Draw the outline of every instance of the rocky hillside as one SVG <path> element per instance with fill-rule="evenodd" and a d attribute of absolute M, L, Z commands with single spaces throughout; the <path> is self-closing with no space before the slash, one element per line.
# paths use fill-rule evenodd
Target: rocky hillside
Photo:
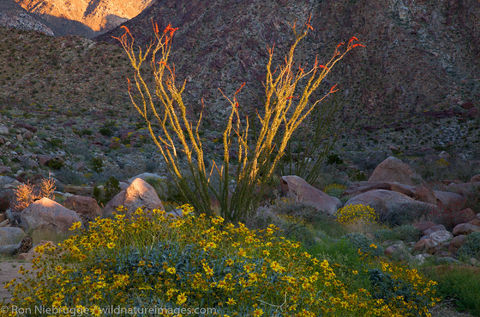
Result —
<path fill-rule="evenodd" d="M 0 25 L 12 28 L 27 30 L 32 30 L 41 32 L 53 36 L 54 34 L 52 30 L 44 24 L 44 22 L 31 15 L 25 10 L 13 1 L 0 1 Z"/>
<path fill-rule="evenodd" d="M 152 34 L 151 19 L 163 26 L 171 23 L 180 30 L 175 34 L 173 59 L 181 79 L 186 78 L 190 101 L 198 104 L 201 97 L 206 98 L 208 106 L 216 112 L 226 107 L 223 98 L 218 90 L 219 86 L 231 95 L 244 80 L 248 84 L 242 92 L 244 106 L 261 104 L 263 91 L 261 83 L 264 77 L 267 45 L 275 44 L 280 57 L 293 38 L 288 24 L 298 20 L 301 25 L 311 13 L 314 30 L 304 42 L 298 53 L 300 63 L 312 62 L 317 53 L 322 61 L 329 57 L 338 42 L 347 40 L 354 35 L 367 45 L 366 49 L 359 49 L 349 55 L 334 71 L 327 84 L 338 83 L 341 90 L 337 97 L 344 107 L 345 119 L 351 119 L 360 125 L 375 129 L 402 123 L 397 119 L 415 116 L 446 117 L 461 112 L 470 117 L 478 116 L 480 85 L 478 74 L 480 70 L 480 3 L 476 0 L 454 1 L 449 0 L 433 1 L 391 0 L 353 1 L 349 0 L 331 1 L 282 0 L 274 1 L 224 1 L 179 0 L 175 1 L 159 1 L 135 18 L 125 23 L 136 37 L 137 43 L 148 43 Z M 111 37 L 119 35 L 124 31 L 118 28 L 99 37 L 97 40 L 115 42 Z M 381 119 L 372 122 L 372 117 Z"/>
<path fill-rule="evenodd" d="M 54 31 L 56 35 L 76 34 L 88 37 L 98 33 L 111 29 L 128 20 L 136 16 L 151 4 L 152 0 L 138 0 L 134 1 L 112 0 L 76 0 L 72 1 L 56 0 L 41 1 L 39 0 L 15 0 L 15 2 L 22 6 L 25 10 L 42 18 Z"/>

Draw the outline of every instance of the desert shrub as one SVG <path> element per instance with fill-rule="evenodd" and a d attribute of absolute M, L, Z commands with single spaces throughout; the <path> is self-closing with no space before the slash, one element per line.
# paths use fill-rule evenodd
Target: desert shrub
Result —
<path fill-rule="evenodd" d="M 104 187 L 105 191 L 105 200 L 108 201 L 114 197 L 114 196 L 120 192 L 120 190 L 119 181 L 114 177 L 110 177 L 106 182 Z"/>
<path fill-rule="evenodd" d="M 290 139 L 299 126 L 326 97 L 337 91 L 335 84 L 328 93 L 318 100 L 311 100 L 312 96 L 334 65 L 342 59 L 352 49 L 363 44 L 357 43 L 358 39 L 353 36 L 347 44 L 342 43 L 336 47 L 333 56 L 325 65 L 320 65 L 317 59 L 311 69 L 305 69 L 294 62 L 295 49 L 302 39 L 306 37 L 311 26 L 307 21 L 305 31 L 297 32 L 294 26 L 295 40 L 288 51 L 283 63 L 272 73 L 273 48 L 269 49 L 265 85 L 265 103 L 251 122 L 241 119 L 237 96 L 245 84 L 240 87 L 231 98 L 222 93 L 230 105 L 230 109 L 222 137 L 223 155 L 221 160 L 210 164 L 205 163 L 206 156 L 200 132 L 202 113 L 197 120 L 188 119 L 189 110 L 182 98 L 186 82 L 177 87 L 175 69 L 169 62 L 172 40 L 176 29 L 169 25 L 162 33 L 155 24 L 154 31 L 154 41 L 144 50 L 134 48 L 134 38 L 127 27 L 123 27 L 125 33 L 118 39 L 126 53 L 134 70 L 134 84 L 128 81 L 130 99 L 134 107 L 146 122 L 150 134 L 162 155 L 179 191 L 187 202 L 192 203 L 198 213 L 212 214 L 212 195 L 219 204 L 220 214 L 228 220 L 246 219 L 259 203 L 263 186 L 272 176 L 285 152 Z M 150 87 L 145 79 L 143 63 L 148 59 L 152 60 L 150 65 L 155 83 L 154 89 Z M 253 138 L 250 126 L 255 124 L 258 119 L 258 130 Z M 186 172 L 180 165 L 181 152 L 187 163 Z M 188 174 L 194 182 L 187 182 L 185 178 Z M 155 132 L 153 122 L 159 127 Z M 233 150 L 237 153 L 234 158 L 231 154 Z"/>
<path fill-rule="evenodd" d="M 64 163 L 62 159 L 58 158 L 54 158 L 47 161 L 46 166 L 55 170 L 57 170 L 61 169 L 64 165 Z"/>
<path fill-rule="evenodd" d="M 480 316 L 480 268 L 469 266 L 461 266 L 443 265 L 434 267 L 429 266 L 424 268 L 425 273 L 434 280 L 438 282 L 438 294 L 445 299 L 453 301 L 457 309 L 461 311 L 468 311 L 476 316 Z"/>
<path fill-rule="evenodd" d="M 383 301 L 387 303 L 397 303 L 399 298 L 406 302 L 411 302 L 413 306 L 417 305 L 421 307 L 427 307 L 432 300 L 428 295 L 436 283 L 431 281 L 426 284 L 424 289 L 418 289 L 415 285 L 416 281 L 422 281 L 423 278 L 420 276 L 416 269 L 409 269 L 398 266 L 393 266 L 385 262 L 381 262 L 383 269 L 372 269 L 368 271 L 369 278 L 371 283 L 372 295 L 375 299 Z M 414 313 L 415 309 L 414 309 L 409 313 Z"/>
<path fill-rule="evenodd" d="M 366 181 L 368 178 L 365 172 L 357 170 L 349 170 L 348 175 L 349 173 L 349 178 L 353 181 Z"/>
<path fill-rule="evenodd" d="M 346 186 L 342 184 L 338 184 L 334 183 L 326 186 L 325 187 L 323 191 L 329 195 L 332 196 L 339 198 L 341 198 L 342 194 L 345 192 L 346 188 Z"/>
<path fill-rule="evenodd" d="M 411 225 L 400 225 L 402 226 L 397 226 L 393 228 L 385 228 L 378 230 L 374 233 L 375 239 L 381 242 L 389 240 L 393 241 L 394 240 L 400 240 L 408 242 L 413 242 L 418 241 L 421 235 L 421 231 Z"/>
<path fill-rule="evenodd" d="M 463 245 L 459 248 L 458 253 L 458 255 L 462 258 L 466 260 L 473 258 L 480 259 L 480 232 L 474 232 L 470 234 L 469 234 L 466 239 Z"/>
<path fill-rule="evenodd" d="M 421 206 L 413 206 L 406 208 L 400 204 L 399 206 L 393 207 L 387 212 L 379 215 L 379 222 L 388 225 L 392 227 L 399 226 L 412 223 L 426 217 L 431 217 L 432 213 L 435 214 L 435 210 Z"/>
<path fill-rule="evenodd" d="M 37 185 L 33 185 L 28 182 L 26 184 L 22 184 L 17 187 L 14 192 L 15 196 L 13 206 L 13 210 L 20 211 L 26 208 L 35 201 L 45 197 L 52 199 L 54 198 L 55 185 L 55 181 L 49 177 L 48 179 L 44 179 Z"/>
<path fill-rule="evenodd" d="M 345 235 L 345 237 L 359 252 L 375 256 L 379 256 L 383 255 L 384 251 L 382 247 L 381 246 L 377 246 L 374 242 L 365 235 L 361 233 L 359 233 L 353 232 L 355 233 L 350 233 Z"/>
<path fill-rule="evenodd" d="M 104 126 L 100 128 L 99 131 L 101 135 L 109 137 L 113 136 L 113 131 L 111 127 L 109 126 Z"/>
<path fill-rule="evenodd" d="M 371 206 L 360 204 L 355 205 L 347 205 L 337 210 L 335 214 L 338 222 L 345 224 L 351 224 L 360 222 L 369 223 L 376 223 L 377 217 L 375 210 Z"/>
<path fill-rule="evenodd" d="M 55 138 L 51 138 L 48 142 L 49 145 L 54 148 L 61 147 L 63 145 L 63 141 L 61 139 Z"/>
<path fill-rule="evenodd" d="M 151 185 L 155 190 L 159 197 L 162 202 L 170 202 L 179 203 L 182 201 L 182 197 L 173 183 L 168 179 L 155 178 L 149 177 L 144 180 Z"/>
<path fill-rule="evenodd" d="M 93 190 L 93 197 L 95 198 L 99 205 L 103 206 L 111 200 L 115 195 L 119 193 L 121 189 L 120 190 L 119 181 L 114 177 L 112 176 L 108 178 L 103 187 L 103 191 L 100 187 L 96 186 L 95 186 Z"/>
<path fill-rule="evenodd" d="M 100 173 L 103 169 L 103 161 L 102 159 L 98 157 L 94 157 L 93 159 L 92 157 L 90 164 L 92 168 L 95 172 Z"/>
<path fill-rule="evenodd" d="M 343 160 L 338 156 L 338 154 L 333 153 L 327 156 L 327 164 L 332 165 L 338 165 L 343 164 Z"/>
<path fill-rule="evenodd" d="M 93 196 L 99 205 L 104 205 L 103 199 L 102 198 L 103 196 L 102 191 L 98 186 L 94 186 L 93 191 Z"/>
<path fill-rule="evenodd" d="M 170 308 L 207 307 L 215 308 L 217 314 L 267 316 L 277 315 L 314 316 L 364 316 L 368 315 L 389 316 L 418 316 L 427 315 L 428 307 L 435 303 L 435 299 L 422 302 L 418 297 L 431 299 L 434 295 L 429 282 L 410 271 L 406 271 L 417 297 L 413 299 L 400 296 L 386 300 L 376 298 L 366 289 L 351 289 L 338 275 L 336 265 L 323 258 L 318 258 L 304 251 L 299 244 L 278 235 L 274 225 L 264 230 L 251 230 L 241 223 L 234 225 L 219 217 L 210 218 L 204 214 L 193 216 L 191 207 L 183 206 L 184 218 L 170 217 L 160 210 L 146 211 L 139 209 L 129 218 L 117 214 L 114 219 L 98 219 L 87 229 L 79 229 L 82 224 L 76 223 L 71 229 L 81 231 L 57 246 L 50 244 L 35 247 L 39 255 L 34 258 L 31 272 L 21 268 L 22 277 L 7 284 L 7 288 L 13 292 L 11 303 L 6 305 L 6 310 L 13 306 L 28 308 L 41 305 L 46 307 L 88 309 L 94 315 L 101 314 L 100 307 L 141 307 L 153 304 Z M 391 270 L 394 280 L 397 268 L 384 265 L 384 272 Z"/>

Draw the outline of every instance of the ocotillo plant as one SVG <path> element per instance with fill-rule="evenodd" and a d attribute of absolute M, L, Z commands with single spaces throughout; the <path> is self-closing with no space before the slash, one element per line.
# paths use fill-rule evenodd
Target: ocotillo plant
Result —
<path fill-rule="evenodd" d="M 187 117 L 187 108 L 182 96 L 186 86 L 186 80 L 179 86 L 176 82 L 175 67 L 169 63 L 174 33 L 178 29 L 168 25 L 163 32 L 159 31 L 158 24 L 154 24 L 154 41 L 144 49 L 134 47 L 134 38 L 128 28 L 123 26 L 125 32 L 121 37 L 117 38 L 128 56 L 134 71 L 134 82 L 128 81 L 128 89 L 132 104 L 145 121 L 152 138 L 159 149 L 179 190 L 186 200 L 194 206 L 197 212 L 212 214 L 212 198 L 218 200 L 220 207 L 220 215 L 230 220 L 240 220 L 252 211 L 258 201 L 258 187 L 265 183 L 272 175 L 293 133 L 318 104 L 330 95 L 338 90 L 335 85 L 320 99 L 311 101 L 311 97 L 335 64 L 345 57 L 348 52 L 358 46 L 364 46 L 353 36 L 348 43 L 340 43 L 335 49 L 333 55 L 326 64 L 321 65 L 316 57 L 311 69 L 305 69 L 295 64 L 294 59 L 295 50 L 302 39 L 307 36 L 309 29 L 313 29 L 308 20 L 301 32 L 292 27 L 295 39 L 281 65 L 272 70 L 274 47 L 268 49 L 268 61 L 266 66 L 265 95 L 265 103 L 262 110 L 258 112 L 259 130 L 254 139 L 249 134 L 250 125 L 248 117 L 242 120 L 239 113 L 239 103 L 237 97 L 244 84 L 230 98 L 224 95 L 231 107 L 223 137 L 223 158 L 221 162 L 212 161 L 210 170 L 206 169 L 204 148 L 199 131 L 203 114 L 194 123 Z M 142 64 L 149 60 L 155 84 L 154 88 L 149 86 L 143 73 Z M 181 169 L 179 154 L 180 150 L 185 154 L 188 170 Z M 229 155 L 232 148 L 236 148 L 238 154 L 234 159 Z M 159 126 L 159 131 L 154 131 L 153 126 L 155 120 Z M 215 182 L 211 177 L 218 177 Z M 301 82 L 306 84 L 300 88 Z"/>

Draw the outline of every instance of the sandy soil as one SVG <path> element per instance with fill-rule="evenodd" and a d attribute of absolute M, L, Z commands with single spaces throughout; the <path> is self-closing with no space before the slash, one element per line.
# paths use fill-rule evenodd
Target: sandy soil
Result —
<path fill-rule="evenodd" d="M 9 292 L 4 288 L 4 284 L 8 282 L 12 279 L 21 275 L 17 272 L 22 265 L 25 269 L 31 269 L 31 263 L 25 261 L 21 261 L 14 259 L 0 259 L 0 305 L 4 300 L 8 301 L 11 296 Z"/>

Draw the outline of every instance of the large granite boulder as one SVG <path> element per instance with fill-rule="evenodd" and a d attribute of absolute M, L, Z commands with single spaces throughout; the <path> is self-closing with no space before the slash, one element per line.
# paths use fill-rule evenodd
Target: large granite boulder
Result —
<path fill-rule="evenodd" d="M 22 240 L 25 236 L 25 232 L 21 228 L 15 227 L 0 227 L 0 254 L 13 254 L 21 245 Z"/>
<path fill-rule="evenodd" d="M 423 215 L 430 213 L 436 209 L 435 205 L 417 201 L 406 195 L 393 191 L 379 189 L 366 192 L 356 196 L 348 200 L 344 205 L 354 205 L 359 204 L 368 205 L 373 208 L 374 208 L 381 222 L 389 223 L 391 225 L 399 225 L 409 223 L 419 218 Z"/>
<path fill-rule="evenodd" d="M 132 213 L 139 208 L 145 208 L 149 210 L 158 209 L 164 209 L 164 208 L 154 188 L 141 178 L 137 178 L 124 190 L 123 190 L 115 196 L 106 205 L 103 212 L 104 216 L 109 216 L 113 214 L 118 206 L 122 206 L 127 209 L 127 213 Z"/>
<path fill-rule="evenodd" d="M 313 207 L 319 211 L 325 212 L 331 215 L 335 213 L 337 209 L 341 207 L 342 203 L 338 198 L 329 196 L 329 195 L 307 183 L 305 180 L 300 177 L 293 175 L 288 176 L 282 176 L 282 191 L 288 195 L 295 198 L 297 201 Z"/>
<path fill-rule="evenodd" d="M 424 185 L 409 185 L 403 184 L 396 182 L 380 182 L 360 181 L 352 184 L 345 192 L 345 194 L 352 197 L 365 192 L 377 189 L 381 189 L 398 192 L 408 196 L 416 200 L 422 201 L 428 203 L 437 204 L 437 196 L 436 198 L 433 190 Z"/>
<path fill-rule="evenodd" d="M 73 223 L 82 221 L 81 219 L 75 211 L 68 209 L 52 200 L 48 198 L 43 198 L 36 201 L 22 211 L 20 215 L 21 225 L 26 231 L 41 229 L 51 230 L 59 234 L 66 234 Z"/>
<path fill-rule="evenodd" d="M 4 212 L 5 211 L 9 208 L 11 207 L 11 203 L 14 199 L 15 195 L 14 191 L 21 183 L 15 179 L 8 176 L 0 176 L 0 212 Z"/>
<path fill-rule="evenodd" d="M 90 197 L 83 196 L 77 195 L 72 195 L 67 198 L 63 204 L 67 208 L 75 211 L 84 219 L 89 221 L 94 219 L 102 215 L 102 211 L 96 200 Z"/>
<path fill-rule="evenodd" d="M 454 235 L 467 235 L 474 232 L 480 232 L 480 226 L 475 225 L 470 223 L 462 223 L 455 226 L 452 231 Z"/>
<path fill-rule="evenodd" d="M 461 195 L 456 193 L 443 191 L 439 191 L 435 190 L 434 192 L 435 196 L 437 199 L 437 205 L 443 209 L 449 211 L 460 211 L 464 206 L 466 202 L 466 198 Z"/>
<path fill-rule="evenodd" d="M 446 230 L 438 230 L 433 232 L 432 232 L 427 235 L 423 236 L 414 246 L 415 251 L 427 252 L 431 254 L 434 254 L 438 252 L 442 249 L 448 247 L 453 237 L 452 233 Z"/>
<path fill-rule="evenodd" d="M 377 166 L 370 177 L 368 181 L 371 182 L 397 182 L 401 184 L 414 185 L 421 182 L 421 177 L 416 174 L 411 168 L 410 166 L 403 162 L 399 159 L 391 156 L 386 159 Z"/>

